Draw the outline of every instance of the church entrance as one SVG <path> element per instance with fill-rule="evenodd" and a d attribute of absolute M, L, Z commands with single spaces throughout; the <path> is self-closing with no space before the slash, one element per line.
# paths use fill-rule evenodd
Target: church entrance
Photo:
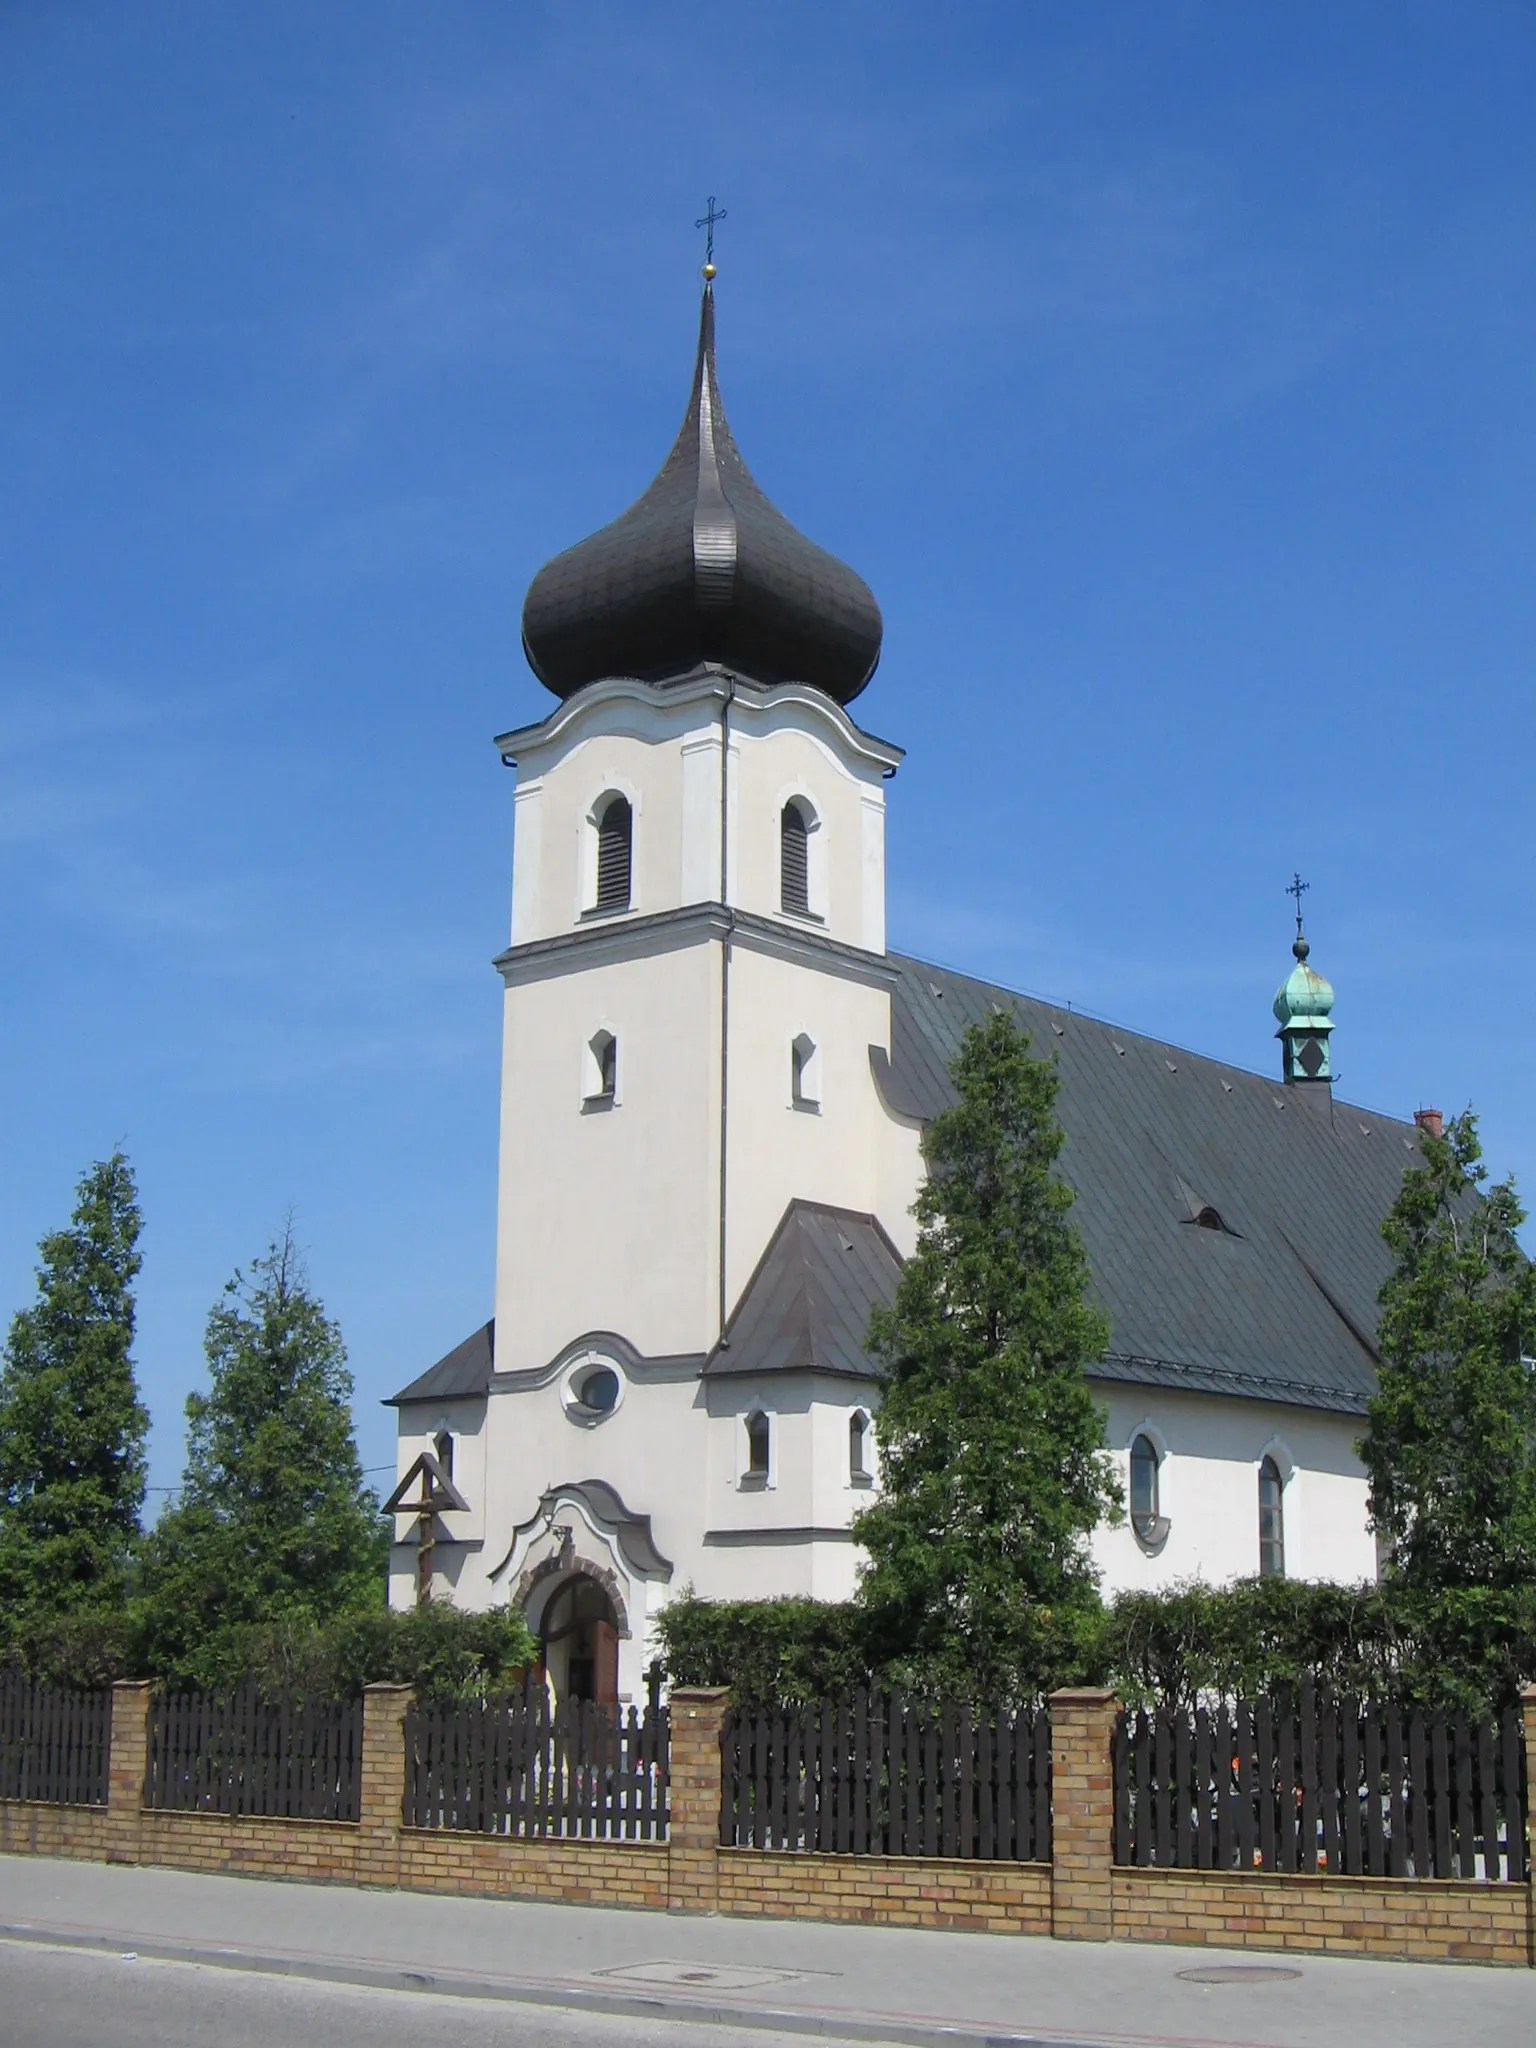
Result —
<path fill-rule="evenodd" d="M 548 1598 L 539 1630 L 542 1660 L 559 1701 L 590 1701 L 611 1707 L 618 1706 L 618 1629 L 614 1606 L 601 1584 L 583 1574 L 566 1581 Z"/>

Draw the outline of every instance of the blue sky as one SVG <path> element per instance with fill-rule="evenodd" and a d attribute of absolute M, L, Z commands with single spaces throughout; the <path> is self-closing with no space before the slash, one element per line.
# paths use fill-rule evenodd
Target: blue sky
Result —
<path fill-rule="evenodd" d="M 491 1311 L 499 986 L 488 964 L 507 931 L 512 781 L 488 742 L 549 706 L 520 657 L 519 604 L 538 563 L 629 503 L 669 446 L 689 385 L 704 197 L 720 195 L 719 367 L 733 429 L 761 484 L 792 519 L 866 575 L 886 612 L 885 656 L 859 715 L 909 752 L 890 794 L 890 941 L 1254 1068 L 1274 1069 L 1270 1000 L 1289 963 L 1288 878 L 1305 873 L 1314 962 L 1335 981 L 1342 1093 L 1385 1111 L 1478 1106 L 1491 1163 L 1536 1188 L 1532 814 L 1536 364 L 1536 18 L 1525 5 L 828 5 L 100 4 L 12 0 L 0 18 L 0 1316 L 28 1301 L 37 1237 L 66 1217 L 79 1171 L 121 1139 L 139 1171 L 146 1217 L 138 1367 L 155 1419 L 152 1480 L 174 1485 L 208 1306 L 293 1209 L 315 1284 L 349 1340 L 366 1464 L 390 1458 L 391 1416 L 376 1404 Z"/>

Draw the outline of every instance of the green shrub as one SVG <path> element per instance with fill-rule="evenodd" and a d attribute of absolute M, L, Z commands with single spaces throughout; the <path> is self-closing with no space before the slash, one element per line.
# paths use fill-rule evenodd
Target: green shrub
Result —
<path fill-rule="evenodd" d="M 1306 1679 L 1333 1693 L 1394 1698 L 1406 1705 L 1481 1711 L 1510 1704 L 1536 1672 L 1536 1587 L 1509 1593 L 1479 1588 L 1429 1596 L 1389 1585 L 1340 1586 L 1257 1577 L 1217 1588 L 1190 1581 L 1161 1592 L 1124 1592 L 1091 1612 L 1040 1612 L 1034 1659 L 1019 1700 L 1039 1700 L 1059 1684 L 1111 1684 L 1129 1705 L 1189 1705 L 1200 1699 L 1252 1697 L 1294 1689 Z M 742 1705 L 808 1700 L 875 1683 L 919 1693 L 962 1692 L 964 1683 L 870 1637 L 868 1618 L 856 1602 L 833 1604 L 797 1599 L 751 1602 L 703 1602 L 685 1591 L 659 1618 L 666 1668 L 672 1682 L 728 1684 Z"/>
<path fill-rule="evenodd" d="M 143 1627 L 141 1612 L 116 1610 L 56 1617 L 17 1631 L 10 1645 L 10 1663 L 29 1677 L 51 1684 L 90 1688 L 124 1677 L 143 1677 L 177 1688 L 223 1692 L 253 1679 L 265 1694 L 349 1698 L 370 1682 L 408 1683 L 423 1698 L 478 1697 L 511 1684 L 535 1659 L 538 1651 L 522 1616 L 507 1607 L 469 1613 L 442 1602 L 406 1611 L 370 1610 L 315 1625 L 307 1617 L 225 1626 L 197 1638 L 176 1658 L 154 1654 L 158 1639 Z"/>

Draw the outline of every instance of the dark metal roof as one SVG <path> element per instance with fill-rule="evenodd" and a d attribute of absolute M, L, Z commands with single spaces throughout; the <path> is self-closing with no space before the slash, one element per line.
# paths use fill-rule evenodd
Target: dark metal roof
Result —
<path fill-rule="evenodd" d="M 713 291 L 705 285 L 693 384 L 684 421 L 664 465 L 644 495 L 619 518 L 544 565 L 530 584 L 523 611 L 523 645 L 534 674 L 561 698 L 605 677 L 624 676 L 657 683 L 679 679 L 707 663 L 720 664 L 761 686 L 790 681 L 809 683 L 845 704 L 864 687 L 878 662 L 883 626 L 875 597 L 854 571 L 799 533 L 762 494 L 735 445 L 721 404 L 715 368 Z"/>
<path fill-rule="evenodd" d="M 727 1325 L 726 1340 L 710 1354 L 703 1370 L 709 1375 L 805 1370 L 870 1380 L 875 1370 L 864 1348 L 872 1307 L 892 1298 L 901 1266 L 899 1254 L 874 1216 L 796 1199 L 790 1203 Z"/>
<path fill-rule="evenodd" d="M 901 1114 L 930 1117 L 954 1099 L 947 1072 L 965 1029 L 999 1006 L 1012 1009 L 1040 1053 L 1056 1056 L 1061 1079 L 1058 1112 L 1066 1137 L 1061 1166 L 1078 1196 L 1072 1212 L 1091 1265 L 1093 1293 L 1111 1322 L 1111 1354 L 1098 1376 L 1271 1399 L 1357 1413 L 1374 1387 L 1377 1293 L 1390 1265 L 1379 1227 L 1419 1149 L 1412 1125 L 1330 1099 L 1327 1088 L 1284 1086 L 1255 1074 L 909 958 L 891 955 L 900 978 L 893 1002 L 889 1103 Z M 1222 1229 L 1202 1227 L 1193 1220 L 1206 1207 L 1218 1213 Z"/>
<path fill-rule="evenodd" d="M 486 1395 L 494 1367 L 494 1317 L 406 1387 L 383 1404 L 400 1406 L 412 1402 L 431 1402 Z"/>

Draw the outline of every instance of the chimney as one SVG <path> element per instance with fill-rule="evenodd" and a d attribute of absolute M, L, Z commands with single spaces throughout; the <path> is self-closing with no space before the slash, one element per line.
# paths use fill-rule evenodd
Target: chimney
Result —
<path fill-rule="evenodd" d="M 1429 1108 L 1420 1108 L 1414 1112 L 1414 1122 L 1417 1127 L 1438 1139 L 1443 1136 L 1443 1115 L 1439 1109 Z"/>

